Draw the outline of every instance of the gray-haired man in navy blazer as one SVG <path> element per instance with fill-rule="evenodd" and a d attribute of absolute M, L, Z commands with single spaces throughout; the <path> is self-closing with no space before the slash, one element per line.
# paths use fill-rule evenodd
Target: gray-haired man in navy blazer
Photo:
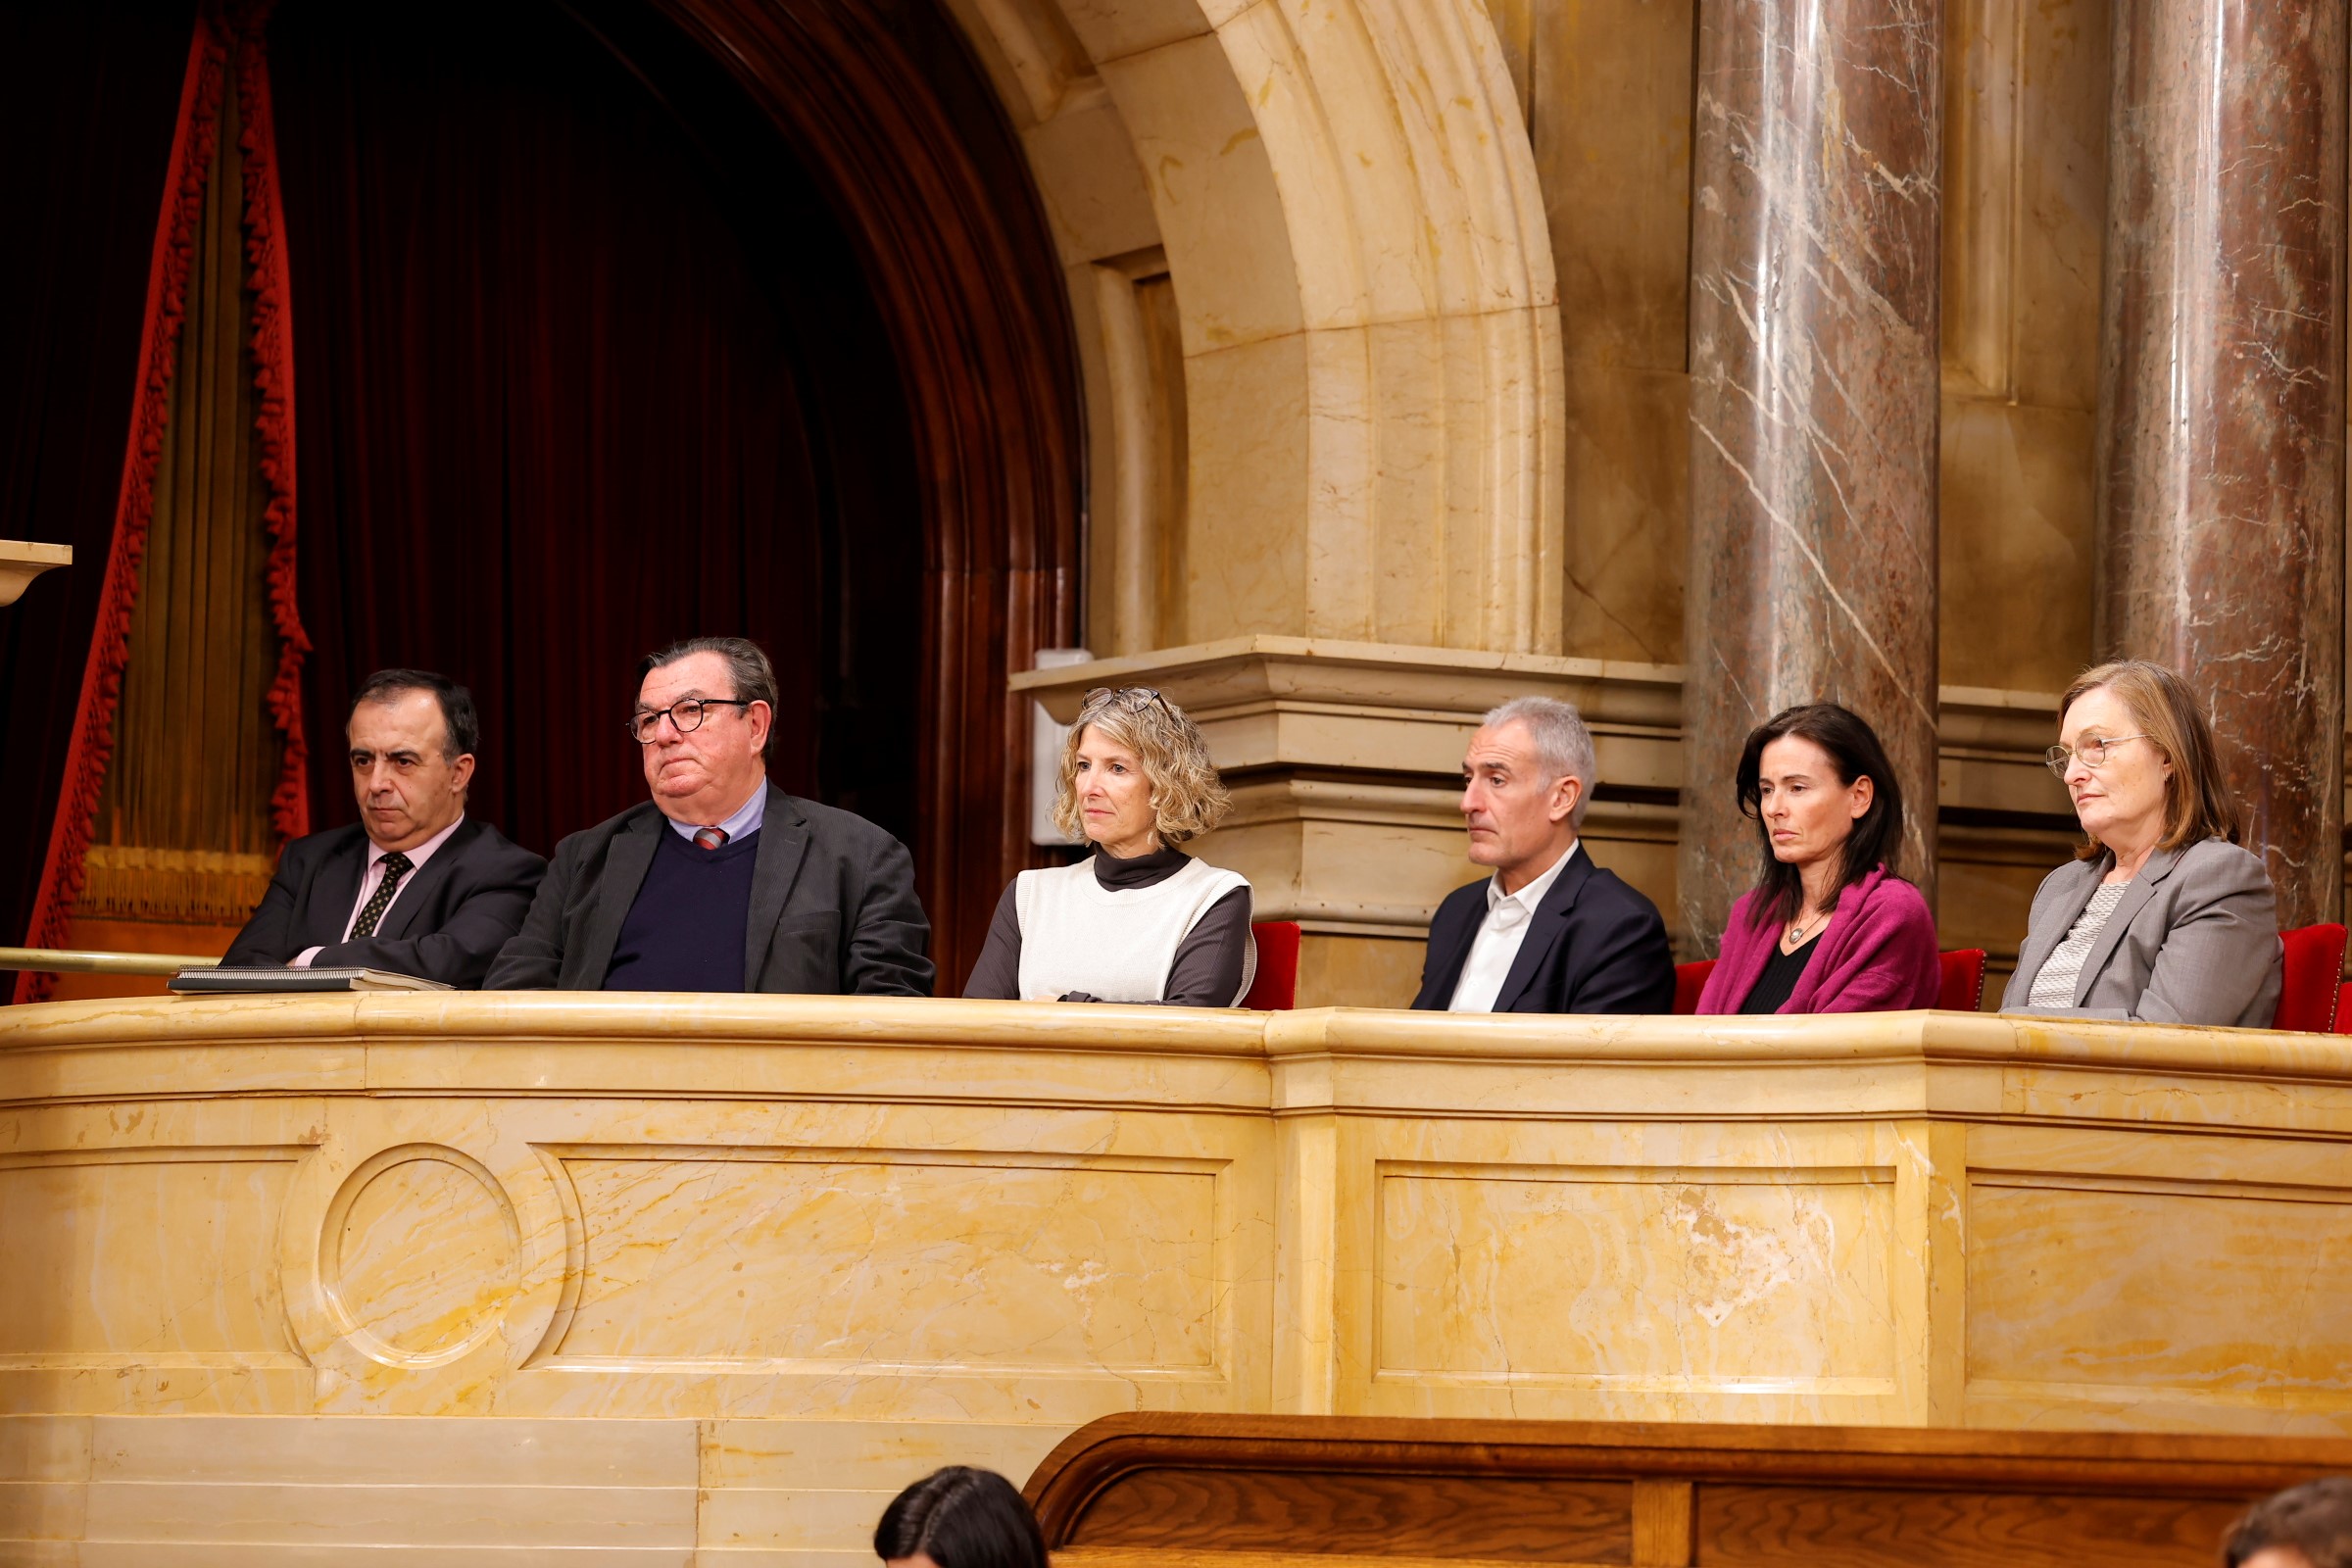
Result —
<path fill-rule="evenodd" d="M 1473 862 L 1494 867 L 1493 875 L 1448 894 L 1433 917 L 1417 1009 L 1465 1012 L 1588 1013 L 1671 1012 L 1675 991 L 1674 965 L 1664 924 L 1653 904 L 1583 853 L 1577 833 L 1596 773 L 1592 738 L 1576 710 L 1566 702 L 1531 696 L 1504 704 L 1488 713 L 1465 755 L 1463 802 Z"/>
<path fill-rule="evenodd" d="M 520 932 L 501 952 L 486 983 L 492 989 L 747 992 L 925 996 L 933 989 L 927 921 L 914 892 L 912 858 L 895 837 L 859 816 L 790 796 L 767 781 L 764 760 L 777 695 L 772 666 L 758 646 L 741 638 L 693 638 L 665 648 L 642 662 L 640 696 L 626 727 L 640 749 L 651 800 L 562 842 Z"/>

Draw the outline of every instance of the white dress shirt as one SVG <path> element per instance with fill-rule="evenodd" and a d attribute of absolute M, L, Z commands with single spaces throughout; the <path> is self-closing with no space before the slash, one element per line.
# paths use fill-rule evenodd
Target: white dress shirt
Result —
<path fill-rule="evenodd" d="M 415 849 L 404 852 L 412 865 L 378 918 L 377 929 L 381 930 L 383 918 L 415 883 L 427 861 L 463 824 L 465 818 L 462 811 L 457 819 Z M 390 852 L 369 840 L 369 852 L 358 893 L 346 921 L 342 941 L 350 941 L 352 926 L 384 878 L 383 859 Z M 313 947 L 303 951 L 288 966 L 309 968 L 322 948 Z"/>
<path fill-rule="evenodd" d="M 1501 892 L 1498 872 L 1486 886 L 1489 911 L 1474 940 L 1447 1008 L 1449 1012 L 1492 1012 L 1525 939 L 1533 914 L 1566 866 L 1578 853 L 1580 841 L 1574 840 L 1551 866 L 1511 895 Z"/>

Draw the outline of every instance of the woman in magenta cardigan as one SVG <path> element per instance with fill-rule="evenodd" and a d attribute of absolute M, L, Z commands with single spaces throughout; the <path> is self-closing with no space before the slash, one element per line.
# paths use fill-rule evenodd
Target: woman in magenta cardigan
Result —
<path fill-rule="evenodd" d="M 1826 1013 L 1932 1007 L 1940 994 L 1935 921 L 1919 890 L 1891 870 L 1902 839 L 1903 813 L 1899 788 L 1881 743 L 1866 721 L 1839 705 L 1816 704 L 1784 710 L 1748 736 L 1738 773 L 1740 807 L 1759 824 L 1764 853 L 1758 885 L 1736 903 L 1696 1010 L 1701 1014 Z"/>

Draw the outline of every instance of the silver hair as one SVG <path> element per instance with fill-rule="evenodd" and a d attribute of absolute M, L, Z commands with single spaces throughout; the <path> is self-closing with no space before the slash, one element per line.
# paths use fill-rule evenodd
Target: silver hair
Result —
<path fill-rule="evenodd" d="M 1511 699 L 1485 713 L 1481 727 L 1492 728 L 1513 722 L 1526 724 L 1546 781 L 1572 776 L 1580 780 L 1582 788 L 1571 817 L 1572 827 L 1580 828 L 1598 779 L 1592 737 L 1575 706 L 1562 700 L 1539 696 L 1529 696 Z"/>

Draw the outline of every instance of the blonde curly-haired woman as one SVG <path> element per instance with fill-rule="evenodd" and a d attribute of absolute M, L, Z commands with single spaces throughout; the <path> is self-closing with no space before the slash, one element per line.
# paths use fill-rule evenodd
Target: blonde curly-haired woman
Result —
<path fill-rule="evenodd" d="M 1235 1006 L 1248 993 L 1254 971 L 1250 885 L 1238 874 L 1191 858 L 1174 847 L 1214 827 L 1230 807 L 1197 725 L 1154 690 L 1131 687 L 1089 691 L 1062 750 L 1054 816 L 1063 831 L 1091 843 L 1094 854 L 1072 865 L 1021 872 L 1001 898 L 986 944 L 963 995 L 967 998 L 1119 1002 L 1202 1006 Z"/>

